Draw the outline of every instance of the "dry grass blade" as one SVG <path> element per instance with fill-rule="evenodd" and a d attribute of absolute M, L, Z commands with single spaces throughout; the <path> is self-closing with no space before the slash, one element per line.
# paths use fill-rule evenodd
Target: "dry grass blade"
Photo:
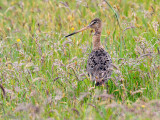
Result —
<path fill-rule="evenodd" d="M 3 95 L 4 99 L 6 95 L 6 93 L 4 87 L 0 84 L 0 87 L 2 91 Z"/>
<path fill-rule="evenodd" d="M 72 108 L 72 111 L 76 112 L 77 115 L 80 115 L 79 111 L 75 108 Z"/>
<path fill-rule="evenodd" d="M 69 66 L 70 70 L 71 68 L 72 70 L 74 73 L 74 74 L 78 81 L 80 81 L 80 80 L 77 74 L 76 73 L 74 68 Z"/>
<path fill-rule="evenodd" d="M 142 90 L 138 90 L 130 93 L 132 94 L 130 95 L 134 95 L 138 93 L 143 93 L 143 91 Z"/>
<path fill-rule="evenodd" d="M 128 27 L 123 30 L 123 35 L 125 31 L 129 29 L 134 29 L 136 27 L 133 26 L 129 26 L 131 27 Z"/>
<path fill-rule="evenodd" d="M 58 80 L 58 79 L 62 77 L 57 77 L 55 78 L 54 78 L 53 82 L 54 80 L 54 82 Z"/>

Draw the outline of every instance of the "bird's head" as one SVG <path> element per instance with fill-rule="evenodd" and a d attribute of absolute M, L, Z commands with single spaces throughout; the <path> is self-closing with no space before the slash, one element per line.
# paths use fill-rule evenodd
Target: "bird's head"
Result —
<path fill-rule="evenodd" d="M 99 18 L 96 18 L 92 20 L 89 25 L 85 27 L 78 31 L 72 33 L 64 37 L 68 37 L 83 31 L 89 29 L 90 28 L 95 30 L 95 34 L 97 30 L 99 33 L 99 29 L 101 31 L 102 22 L 101 21 Z"/>
<path fill-rule="evenodd" d="M 101 24 L 102 24 L 100 19 L 98 18 L 93 19 L 90 23 L 89 26 L 89 27 L 96 30 L 97 29 L 101 28 Z"/>

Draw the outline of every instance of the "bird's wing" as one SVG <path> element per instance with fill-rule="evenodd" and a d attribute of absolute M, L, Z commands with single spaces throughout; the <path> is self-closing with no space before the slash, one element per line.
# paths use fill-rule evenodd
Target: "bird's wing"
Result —
<path fill-rule="evenodd" d="M 89 74 L 90 75 L 91 75 L 93 81 L 95 81 L 95 79 L 106 79 L 111 76 L 112 71 L 111 70 L 110 68 L 111 66 L 112 61 L 110 55 L 103 49 L 98 49 L 100 50 L 96 50 L 92 51 L 90 55 L 89 56 L 87 63 L 87 70 Z"/>

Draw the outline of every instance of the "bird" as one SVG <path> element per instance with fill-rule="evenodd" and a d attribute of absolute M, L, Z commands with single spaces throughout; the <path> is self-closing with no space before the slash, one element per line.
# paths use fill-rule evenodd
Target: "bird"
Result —
<path fill-rule="evenodd" d="M 102 23 L 101 19 L 97 18 L 96 18 L 92 20 L 89 25 L 77 31 L 65 36 L 66 38 L 73 35 L 88 29 L 90 28 L 94 30 L 93 38 L 92 39 L 92 43 L 93 47 L 91 53 L 89 55 L 87 62 L 87 70 L 88 74 L 93 82 L 95 82 L 96 87 L 97 86 L 104 85 L 110 79 L 112 72 L 112 60 L 110 55 L 104 48 L 101 43 L 101 37 L 102 27 Z"/>

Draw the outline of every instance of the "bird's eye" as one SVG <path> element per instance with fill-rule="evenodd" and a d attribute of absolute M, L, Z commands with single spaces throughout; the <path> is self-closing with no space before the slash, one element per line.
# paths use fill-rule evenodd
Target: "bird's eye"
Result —
<path fill-rule="evenodd" d="M 94 25 L 97 21 L 92 21 L 90 24 L 90 25 Z"/>
<path fill-rule="evenodd" d="M 94 24 L 98 21 L 93 21 L 93 25 Z"/>

